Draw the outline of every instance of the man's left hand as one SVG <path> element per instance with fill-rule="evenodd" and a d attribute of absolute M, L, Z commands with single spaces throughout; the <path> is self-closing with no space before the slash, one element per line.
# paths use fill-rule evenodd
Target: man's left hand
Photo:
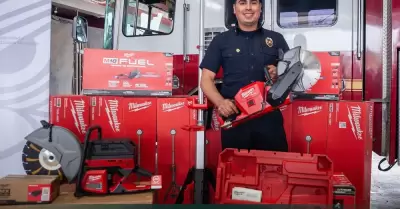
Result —
<path fill-rule="evenodd" d="M 277 70 L 276 66 L 272 65 L 268 65 L 267 68 L 268 66 L 268 72 L 272 80 L 273 81 L 275 82 L 277 78 Z"/>

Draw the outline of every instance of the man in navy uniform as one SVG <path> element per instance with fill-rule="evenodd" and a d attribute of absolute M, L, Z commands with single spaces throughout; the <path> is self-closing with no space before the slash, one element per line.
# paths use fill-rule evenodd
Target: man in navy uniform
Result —
<path fill-rule="evenodd" d="M 237 19 L 236 26 L 227 31 L 216 36 L 209 45 L 200 66 L 202 72 L 201 87 L 205 95 L 216 107 L 220 115 L 226 117 L 239 112 L 232 101 L 239 89 L 255 81 L 265 81 L 265 74 L 264 67 L 267 66 L 270 76 L 273 80 L 277 78 L 276 64 L 279 57 L 279 50 L 288 51 L 289 48 L 283 36 L 279 33 L 262 28 L 259 20 L 262 12 L 262 0 L 233 0 L 233 11 Z M 286 136 L 283 124 L 283 117 L 280 111 L 276 110 L 259 118 L 251 120 L 236 127 L 221 131 L 222 149 L 229 148 L 277 151 L 288 152 L 288 145 L 286 140 Z M 223 83 L 220 93 L 217 89 L 214 82 L 215 77 L 221 66 L 223 69 Z"/>

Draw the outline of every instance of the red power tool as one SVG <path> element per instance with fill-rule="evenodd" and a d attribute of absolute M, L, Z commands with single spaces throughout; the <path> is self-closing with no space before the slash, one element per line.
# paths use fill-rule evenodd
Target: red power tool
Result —
<path fill-rule="evenodd" d="M 76 187 L 75 196 L 78 197 L 91 194 L 110 194 L 129 193 L 145 191 L 153 189 L 159 189 L 161 180 L 161 176 L 157 175 L 154 176 L 149 172 L 139 167 L 137 147 L 132 140 L 128 138 L 118 139 L 102 139 L 102 130 L 100 126 L 93 126 L 88 129 L 85 136 L 85 140 L 82 146 L 76 136 L 68 130 L 60 126 L 55 126 L 45 121 L 41 121 L 42 127 L 37 129 L 28 135 L 26 139 L 31 143 L 41 147 L 51 154 L 52 160 L 61 168 L 63 176 L 71 183 L 75 181 Z M 146 182 L 136 182 L 133 177 L 141 176 L 149 180 Z M 97 130 L 98 134 L 97 139 L 90 139 L 92 132 Z"/>
<path fill-rule="evenodd" d="M 114 78 L 119 79 L 127 79 L 142 78 L 140 77 L 147 78 L 158 78 L 161 76 L 158 74 L 149 72 L 144 74 L 138 69 L 137 69 L 125 74 L 119 74 L 115 76 L 114 77 Z"/>
<path fill-rule="evenodd" d="M 309 77 L 310 73 L 305 73 L 305 70 L 311 69 L 314 70 L 320 68 L 320 61 L 311 53 L 303 50 L 302 51 L 300 45 L 284 53 L 280 51 L 277 67 L 278 75 L 277 81 L 273 83 L 267 69 L 264 68 L 266 78 L 266 82 L 258 81 L 250 84 L 240 89 L 234 98 L 234 102 L 239 112 L 226 118 L 219 115 L 217 118 L 221 125 L 221 128 L 228 129 L 239 125 L 244 122 L 264 115 L 275 110 L 281 106 L 286 105 L 291 103 L 291 99 L 290 94 L 293 92 L 303 92 L 311 87 L 310 84 Z"/>

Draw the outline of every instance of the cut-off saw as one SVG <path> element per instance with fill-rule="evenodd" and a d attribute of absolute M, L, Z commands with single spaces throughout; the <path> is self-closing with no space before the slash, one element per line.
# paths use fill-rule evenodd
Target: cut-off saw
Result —
<path fill-rule="evenodd" d="M 264 68 L 266 80 L 265 82 L 259 81 L 254 82 L 240 89 L 234 98 L 234 103 L 240 113 L 225 117 L 218 115 L 217 118 L 223 129 L 228 129 L 239 125 L 254 118 L 257 118 L 276 110 L 280 107 L 292 103 L 292 94 L 298 93 L 302 93 L 306 91 L 316 84 L 320 77 L 321 73 L 321 65 L 319 59 L 311 52 L 306 50 L 302 50 L 300 46 L 290 49 L 285 53 L 281 50 L 279 50 L 279 58 L 277 64 L 277 72 L 278 76 L 277 80 L 273 82 L 268 72 L 268 68 Z"/>
<path fill-rule="evenodd" d="M 92 126 L 88 128 L 83 146 L 79 141 L 75 135 L 67 129 L 59 126 L 55 126 L 45 121 L 41 121 L 42 127 L 34 131 L 25 137 L 28 142 L 42 148 L 51 154 L 55 162 L 58 162 L 63 175 L 67 179 L 69 183 L 75 182 L 76 186 L 75 196 L 79 197 L 92 194 L 114 194 L 140 192 L 155 189 L 152 184 L 154 178 L 161 179 L 161 176 L 155 176 L 151 173 L 139 167 L 138 160 L 138 148 L 134 142 L 129 138 L 115 139 L 106 139 L 102 138 L 102 128 L 99 126 Z M 132 180 L 132 173 L 138 177 L 141 176 L 147 181 L 137 182 Z M 97 130 L 97 139 L 91 139 L 91 134 Z"/>

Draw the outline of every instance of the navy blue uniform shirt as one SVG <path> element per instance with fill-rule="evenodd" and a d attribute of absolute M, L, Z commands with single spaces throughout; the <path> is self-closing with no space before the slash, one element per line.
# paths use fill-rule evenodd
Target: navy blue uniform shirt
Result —
<path fill-rule="evenodd" d="M 200 65 L 201 69 L 205 68 L 214 72 L 217 73 L 221 66 L 223 69 L 223 82 L 220 94 L 225 98 L 232 99 L 241 88 L 255 81 L 265 81 L 265 74 L 263 68 L 269 65 L 276 65 L 279 54 L 279 49 L 281 49 L 285 52 L 289 50 L 289 48 L 283 36 L 279 33 L 261 28 L 255 31 L 251 32 L 242 31 L 238 28 L 233 28 L 216 36 L 211 42 Z"/>

